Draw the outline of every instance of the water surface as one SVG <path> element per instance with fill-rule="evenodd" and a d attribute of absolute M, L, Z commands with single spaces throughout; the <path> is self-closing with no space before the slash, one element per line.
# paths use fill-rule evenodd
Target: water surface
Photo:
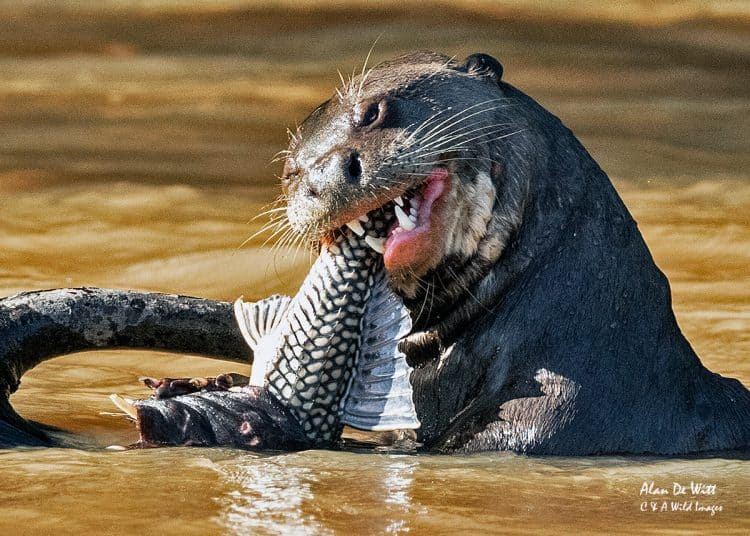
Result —
<path fill-rule="evenodd" d="M 124 8 L 125 2 L 82 2 L 63 10 L 57 2 L 0 2 L 0 297 L 30 289 L 90 285 L 182 293 L 230 300 L 242 295 L 249 300 L 296 289 L 311 260 L 308 254 L 272 250 L 261 235 L 240 247 L 264 222 L 251 219 L 278 194 L 279 165 L 269 163 L 286 142 L 285 129 L 299 121 L 339 83 L 336 71 L 358 69 L 376 37 L 375 61 L 420 47 L 462 56 L 481 49 L 502 59 L 508 80 L 531 94 L 570 125 L 612 179 L 636 218 L 656 260 L 672 282 L 674 307 L 682 329 L 708 368 L 750 384 L 750 62 L 748 15 L 741 2 L 632 2 L 620 11 L 590 4 L 588 9 L 513 10 L 508 3 L 460 2 L 419 7 L 398 2 L 379 9 L 356 1 L 333 8 L 312 1 L 299 11 L 266 10 L 257 2 L 188 3 L 176 1 L 140 2 L 141 8 Z M 689 460 L 529 458 L 505 454 L 448 457 L 377 452 L 313 451 L 276 455 L 187 448 L 113 452 L 102 447 L 135 441 L 133 425 L 111 413 L 108 393 L 144 396 L 137 376 L 200 375 L 239 369 L 236 364 L 149 352 L 100 352 L 63 357 L 28 373 L 12 402 L 23 415 L 79 433 L 85 448 L 0 451 L 0 532 L 73 534 L 368 533 L 516 533 L 693 531 L 746 534 L 750 531 L 750 474 L 747 462 L 728 459 Z M 718 487 L 704 504 L 722 506 L 721 512 L 641 512 L 643 481 L 672 489 L 673 483 L 706 482 Z"/>

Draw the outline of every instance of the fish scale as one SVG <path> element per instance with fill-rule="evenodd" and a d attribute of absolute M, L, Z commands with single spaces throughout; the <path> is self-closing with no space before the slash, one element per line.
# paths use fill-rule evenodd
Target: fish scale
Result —
<path fill-rule="evenodd" d="M 339 237 L 335 244 L 324 248 L 288 309 L 288 322 L 281 333 L 282 343 L 277 352 L 277 358 L 267 375 L 266 386 L 290 411 L 299 422 L 307 436 L 316 441 L 329 441 L 338 436 L 343 428 L 341 421 L 344 399 L 351 383 L 356 357 L 359 351 L 363 317 L 373 282 L 373 273 L 382 267 L 382 257 L 368 246 L 363 239 L 351 232 Z"/>
<path fill-rule="evenodd" d="M 388 212 L 378 212 L 361 225 L 349 226 L 336 233 L 335 241 L 323 249 L 295 297 L 275 296 L 248 304 L 239 299 L 234 304 L 235 316 L 242 335 L 253 350 L 254 361 L 248 386 L 235 391 L 202 391 L 170 398 L 141 400 L 132 404 L 124 399 L 112 400 L 131 414 L 136 412 L 142 440 L 145 444 L 235 445 L 241 448 L 300 448 L 302 444 L 319 446 L 333 443 L 339 438 L 344 425 L 372 431 L 420 428 L 409 378 L 412 371 L 398 345 L 411 329 L 410 312 L 389 286 L 380 248 L 373 246 L 373 240 L 384 240 Z"/>

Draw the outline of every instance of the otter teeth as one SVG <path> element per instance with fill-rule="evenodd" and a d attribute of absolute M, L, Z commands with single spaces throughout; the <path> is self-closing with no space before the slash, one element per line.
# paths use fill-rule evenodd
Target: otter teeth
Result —
<path fill-rule="evenodd" d="M 400 206 L 396 205 L 395 208 L 395 214 L 398 220 L 400 227 L 407 231 L 413 230 L 416 226 L 416 222 L 411 219 L 403 210 Z"/>
<path fill-rule="evenodd" d="M 377 238 L 367 235 L 365 237 L 365 241 L 372 249 L 381 254 L 384 254 L 385 250 L 385 246 L 386 238 Z"/>
<path fill-rule="evenodd" d="M 354 219 L 346 224 L 346 226 L 350 228 L 356 234 L 361 237 L 365 234 L 365 231 L 362 225 L 359 220 L 360 219 Z"/>
<path fill-rule="evenodd" d="M 401 196 L 397 196 L 394 200 L 397 206 L 402 207 L 404 206 L 404 202 L 402 197 Z"/>

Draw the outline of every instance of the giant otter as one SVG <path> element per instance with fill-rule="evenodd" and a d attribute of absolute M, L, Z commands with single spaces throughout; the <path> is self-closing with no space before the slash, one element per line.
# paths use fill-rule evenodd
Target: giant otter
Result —
<path fill-rule="evenodd" d="M 410 308 L 414 330 L 400 345 L 414 369 L 411 379 L 420 426 L 419 439 L 431 452 L 503 450 L 534 454 L 582 455 L 619 453 L 668 455 L 750 448 L 750 392 L 736 380 L 724 378 L 705 369 L 680 331 L 672 314 L 668 281 L 654 263 L 636 225 L 608 179 L 571 132 L 532 99 L 503 80 L 501 65 L 488 55 L 476 54 L 461 62 L 433 53 L 412 53 L 362 73 L 315 110 L 292 137 L 282 179 L 288 202 L 288 224 L 311 240 L 329 243 L 337 229 L 384 205 L 396 212 L 387 238 L 369 244 L 383 255 L 392 286 Z M 27 357 L 42 335 L 66 338 L 65 352 L 92 346 L 79 322 L 69 329 L 34 309 L 23 329 L 23 344 L 0 346 L 0 360 L 13 364 L 0 373 L 8 393 L 28 366 L 54 354 L 47 341 L 44 356 Z M 227 305 L 213 306 L 209 323 L 194 323 L 188 331 L 176 320 L 179 336 L 170 338 L 170 318 L 155 322 L 166 343 L 140 336 L 141 316 L 114 329 L 98 346 L 125 346 L 150 340 L 157 346 L 198 352 L 206 343 L 195 330 L 231 326 Z M 17 430 L 42 438 L 36 430 L 29 431 L 6 403 L 0 407 L 10 445 L 24 441 Z M 66 302 L 73 319 L 90 318 L 86 296 Z M 237 331 L 233 329 L 226 352 L 236 357 Z M 182 299 L 149 295 L 147 300 L 170 303 Z M 0 328 L 13 336 L 14 326 L 0 317 Z M 119 303 L 120 295 L 104 294 L 103 304 Z M 216 355 L 216 341 L 207 350 Z"/>
<path fill-rule="evenodd" d="M 429 449 L 447 452 L 509 450 L 526 453 L 574 455 L 616 453 L 682 454 L 727 449 L 747 449 L 750 445 L 750 392 L 736 380 L 724 378 L 704 368 L 678 327 L 672 311 L 669 284 L 653 260 L 634 221 L 608 179 L 570 130 L 532 99 L 503 80 L 500 62 L 485 54 L 474 54 L 461 63 L 434 53 L 414 53 L 381 64 L 359 76 L 313 112 L 293 137 L 282 180 L 287 193 L 289 222 L 297 230 L 317 240 L 346 222 L 398 197 L 406 205 L 381 250 L 394 287 L 412 311 L 415 332 L 402 345 L 415 370 L 411 378 L 421 427 L 420 438 Z"/>

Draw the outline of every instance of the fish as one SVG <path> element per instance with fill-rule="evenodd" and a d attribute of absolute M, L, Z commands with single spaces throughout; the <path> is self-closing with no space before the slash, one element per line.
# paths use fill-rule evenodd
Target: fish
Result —
<path fill-rule="evenodd" d="M 295 296 L 272 296 L 258 302 L 235 301 L 234 311 L 241 333 L 255 354 L 249 385 L 237 389 L 194 393 L 163 399 L 153 398 L 136 401 L 113 399 L 116 405 L 135 418 L 141 435 L 140 444 L 146 446 L 173 444 L 238 446 L 244 448 L 276 448 L 330 445 L 340 438 L 344 426 L 370 431 L 417 429 L 421 426 L 414 405 L 410 377 L 412 370 L 397 345 L 411 330 L 410 312 L 389 286 L 382 258 L 382 242 L 387 219 L 374 216 L 353 221 L 322 245 L 319 255 Z"/>

